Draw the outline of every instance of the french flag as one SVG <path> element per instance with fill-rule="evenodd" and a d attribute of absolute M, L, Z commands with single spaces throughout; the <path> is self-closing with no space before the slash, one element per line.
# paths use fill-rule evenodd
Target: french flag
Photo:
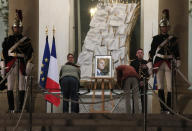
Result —
<path fill-rule="evenodd" d="M 53 93 L 53 91 L 56 95 L 56 96 L 51 94 L 47 94 L 45 95 L 45 99 L 56 106 L 59 106 L 60 102 L 59 94 L 56 93 L 59 92 L 60 92 L 59 79 L 58 67 L 56 53 L 55 39 L 53 35 L 53 37 L 52 48 L 51 53 L 49 66 L 47 78 L 46 84 L 46 88 L 48 91 Z"/>

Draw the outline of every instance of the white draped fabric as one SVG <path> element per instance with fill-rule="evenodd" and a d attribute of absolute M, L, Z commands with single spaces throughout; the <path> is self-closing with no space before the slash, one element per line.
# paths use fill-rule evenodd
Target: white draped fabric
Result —
<path fill-rule="evenodd" d="M 97 55 L 111 55 L 112 57 L 112 68 L 113 66 L 112 72 L 118 65 L 126 63 L 125 62 L 125 58 L 127 54 L 127 47 L 125 47 L 125 43 L 128 35 L 129 35 L 132 24 L 130 22 L 137 4 L 134 3 L 130 4 L 122 4 L 118 3 L 118 4 L 114 3 L 116 4 L 105 4 L 107 5 L 101 7 L 97 5 L 97 10 L 90 23 L 90 29 L 88 32 L 84 41 L 83 50 L 79 56 L 78 61 L 78 63 L 81 67 L 81 79 L 86 79 L 92 76 L 94 72 L 94 56 Z"/>

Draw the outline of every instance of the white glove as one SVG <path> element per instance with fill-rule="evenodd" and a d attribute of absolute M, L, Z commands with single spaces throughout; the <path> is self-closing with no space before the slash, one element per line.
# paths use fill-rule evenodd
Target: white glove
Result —
<path fill-rule="evenodd" d="M 6 77 L 5 76 L 5 62 L 4 61 L 0 61 L 1 73 L 2 78 Z"/>
<path fill-rule="evenodd" d="M 181 60 L 176 60 L 176 66 L 177 68 L 181 66 Z"/>
<path fill-rule="evenodd" d="M 32 63 L 28 62 L 26 66 L 26 74 L 27 76 L 31 74 L 32 69 L 34 65 Z"/>
<path fill-rule="evenodd" d="M 153 73 L 153 69 L 152 62 L 148 62 L 147 64 L 149 76 L 150 75 L 154 74 Z"/>

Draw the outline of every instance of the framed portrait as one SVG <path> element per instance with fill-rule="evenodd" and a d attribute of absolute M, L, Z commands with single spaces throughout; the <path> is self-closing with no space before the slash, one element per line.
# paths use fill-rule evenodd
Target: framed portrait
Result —
<path fill-rule="evenodd" d="M 112 57 L 110 56 L 95 56 L 95 77 L 100 77 L 107 78 L 111 77 L 112 73 L 112 63 L 111 65 L 112 61 Z"/>

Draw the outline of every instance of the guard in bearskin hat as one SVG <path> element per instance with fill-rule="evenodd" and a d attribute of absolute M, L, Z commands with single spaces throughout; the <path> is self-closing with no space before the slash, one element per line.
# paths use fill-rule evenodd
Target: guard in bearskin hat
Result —
<path fill-rule="evenodd" d="M 150 70 L 150 74 L 155 73 L 157 78 L 158 94 L 160 98 L 163 102 L 165 102 L 164 87 L 164 77 L 166 80 L 166 85 L 168 93 L 167 96 L 167 105 L 172 108 L 172 80 L 173 76 L 172 75 L 171 62 L 172 60 L 176 60 L 176 66 L 179 67 L 181 63 L 180 59 L 179 46 L 178 48 L 177 38 L 174 36 L 168 34 L 169 28 L 170 30 L 169 15 L 169 10 L 165 9 L 164 9 L 162 13 L 163 14 L 159 24 L 160 32 L 160 34 L 153 37 L 152 43 L 151 44 L 151 48 L 149 52 L 149 61 L 148 66 Z M 160 101 L 161 112 L 163 112 L 170 113 L 161 102 Z M 156 70 L 152 70 L 152 69 L 156 68 Z"/>
<path fill-rule="evenodd" d="M 22 21 L 23 19 L 22 11 L 20 10 L 16 10 L 16 16 L 14 20 L 14 22 L 12 26 L 13 35 L 11 35 L 5 38 L 3 43 L 2 44 L 3 51 L 2 52 L 3 55 L 1 63 L 2 69 L 4 69 L 2 72 L 2 76 L 5 76 L 5 73 L 8 73 L 7 82 L 7 93 L 9 109 L 9 112 L 13 113 L 15 109 L 14 100 L 14 95 L 13 91 L 15 83 L 16 82 L 18 76 L 18 87 L 19 91 L 18 95 L 19 99 L 19 103 L 18 112 L 20 112 L 22 108 L 24 100 L 25 92 L 24 81 L 25 83 L 25 76 L 29 74 L 31 70 L 32 65 L 31 60 L 32 62 L 33 49 L 31 45 L 30 39 L 27 37 L 22 35 L 23 27 Z"/>

